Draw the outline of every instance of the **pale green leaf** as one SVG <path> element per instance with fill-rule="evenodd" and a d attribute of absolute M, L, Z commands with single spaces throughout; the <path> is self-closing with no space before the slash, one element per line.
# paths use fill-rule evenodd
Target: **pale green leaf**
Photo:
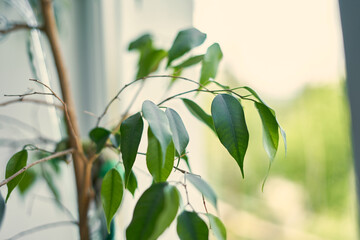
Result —
<path fill-rule="evenodd" d="M 170 124 L 170 129 L 172 133 L 172 138 L 176 149 L 179 155 L 183 154 L 189 142 L 189 137 L 187 131 L 181 118 L 178 113 L 174 110 L 170 108 L 167 108 L 165 112 Z"/>
<path fill-rule="evenodd" d="M 208 48 L 203 60 L 202 65 L 200 80 L 200 84 L 204 86 L 208 84 L 210 79 L 215 79 L 217 72 L 219 64 L 223 56 L 222 52 L 220 48 L 219 44 L 215 43 Z"/>
<path fill-rule="evenodd" d="M 212 103 L 211 110 L 215 128 L 220 141 L 225 147 L 238 164 L 240 168 L 243 178 L 244 176 L 244 172 L 243 167 L 244 157 L 248 146 L 249 136 L 245 120 L 243 109 L 239 101 L 234 97 L 228 94 L 218 94 L 214 99 Z"/>
<path fill-rule="evenodd" d="M 278 147 L 279 135 L 278 130 L 279 128 L 276 119 L 269 108 L 265 105 L 261 103 L 255 102 L 255 105 L 259 113 L 262 122 L 263 128 L 263 139 L 264 147 L 271 161 L 273 160 L 276 154 Z"/>
<path fill-rule="evenodd" d="M 153 133 L 149 127 L 148 132 L 148 146 L 146 156 L 146 161 L 147 167 L 153 178 L 155 182 L 161 182 L 166 181 L 171 172 L 173 167 L 175 154 L 175 150 L 173 142 L 171 141 L 167 148 L 167 149 L 164 161 L 163 158 L 160 143 L 155 137 Z"/>
<path fill-rule="evenodd" d="M 121 203 L 123 194 L 123 185 L 120 173 L 114 168 L 109 171 L 106 174 L 103 180 L 101 188 L 101 199 L 106 219 L 107 223 L 108 232 L 110 232 L 110 224 Z"/>
<path fill-rule="evenodd" d="M 204 196 L 207 199 L 213 204 L 216 209 L 217 207 L 217 197 L 214 191 L 207 182 L 206 182 L 201 178 L 198 176 L 191 174 L 186 174 L 186 179 L 190 181 Z"/>
<path fill-rule="evenodd" d="M 217 239 L 218 240 L 226 240 L 227 238 L 226 228 L 225 227 L 221 220 L 217 217 L 209 213 L 208 212 L 207 216 L 210 222 L 210 226 L 213 233 Z"/>
<path fill-rule="evenodd" d="M 286 134 L 285 132 L 279 123 L 279 122 L 276 117 L 275 111 L 268 106 L 260 97 L 256 92 L 256 91 L 249 87 L 245 86 L 246 87 L 242 87 L 252 94 L 255 98 L 267 107 L 268 107 L 272 114 L 275 118 L 281 133 L 283 139 L 285 151 L 285 156 L 287 152 L 287 145 Z"/>
<path fill-rule="evenodd" d="M 162 157 L 163 162 L 162 163 L 162 167 L 164 164 L 165 156 L 167 147 L 171 141 L 172 137 L 170 129 L 168 120 L 165 113 L 161 110 L 152 102 L 148 100 L 144 101 L 144 102 L 142 106 L 142 110 L 144 118 L 148 121 L 150 127 L 154 135 L 159 142 L 161 147 Z"/>

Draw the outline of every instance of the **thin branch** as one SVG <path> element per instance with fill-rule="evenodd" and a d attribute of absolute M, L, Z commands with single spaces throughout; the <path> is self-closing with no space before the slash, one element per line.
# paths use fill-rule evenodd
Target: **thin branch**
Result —
<path fill-rule="evenodd" d="M 128 106 L 124 112 L 121 116 L 121 118 L 116 127 L 114 128 L 113 133 L 117 132 L 120 128 L 121 124 L 126 118 L 131 108 L 135 102 L 140 93 L 143 88 L 145 84 L 145 82 L 143 81 L 140 86 L 136 93 L 134 95 Z"/>
<path fill-rule="evenodd" d="M 76 133 L 70 117 L 67 105 L 49 86 L 42 82 L 38 80 L 34 79 L 29 79 L 29 80 L 37 83 L 43 86 L 49 90 L 55 98 L 57 98 L 62 104 L 64 108 L 65 116 L 68 122 L 69 127 L 74 138 L 76 142 L 77 148 L 78 150 L 82 149 L 82 145 L 79 137 Z M 81 158 L 81 159 L 85 160 L 82 158 Z"/>
<path fill-rule="evenodd" d="M 5 97 L 18 97 L 22 98 L 26 96 L 35 95 L 53 95 L 52 93 L 36 92 L 30 92 L 32 93 L 18 94 L 4 94 Z"/>
<path fill-rule="evenodd" d="M 14 240 L 22 237 L 26 235 L 51 228 L 64 226 L 67 225 L 78 225 L 80 224 L 76 221 L 58 221 L 60 222 L 55 222 L 42 225 L 26 230 L 19 233 L 5 240 Z"/>
<path fill-rule="evenodd" d="M 19 30 L 30 30 L 37 29 L 42 31 L 43 29 L 43 27 L 39 26 L 32 26 L 25 23 L 9 23 L 10 27 L 9 27 L 5 29 L 0 29 L 0 34 L 7 34 L 11 32 L 13 32 Z"/>
<path fill-rule="evenodd" d="M 187 91 L 176 94 L 169 97 L 165 99 L 159 103 L 157 105 L 159 106 L 168 101 L 177 97 L 187 94 L 194 92 L 198 92 L 202 90 L 197 89 L 193 89 L 188 91 Z M 208 92 L 207 90 L 206 92 Z"/>
<path fill-rule="evenodd" d="M 55 154 L 49 156 L 36 161 L 24 167 L 14 174 L 8 178 L 0 182 L 0 187 L 1 187 L 6 184 L 19 175 L 24 172 L 28 169 L 38 164 L 55 158 L 69 154 L 73 152 L 75 150 L 71 149 L 70 149 L 63 151 L 55 153 Z"/>
<path fill-rule="evenodd" d="M 60 109 L 63 109 L 63 106 L 55 104 L 50 103 L 43 100 L 36 99 L 32 99 L 24 98 L 26 96 L 24 96 L 17 99 L 8 101 L 0 103 L 0 107 L 9 105 L 15 103 L 24 102 L 40 104 L 42 105 L 53 106 Z M 4 95 L 7 96 L 12 96 L 10 95 Z M 18 97 L 20 96 L 18 95 L 17 95 Z M 35 94 L 30 94 L 33 95 Z"/>
<path fill-rule="evenodd" d="M 191 79 L 179 76 L 167 75 L 150 75 L 145 77 L 137 79 L 123 86 L 118 92 L 110 101 L 106 106 L 104 111 L 103 112 L 98 118 L 96 125 L 97 126 L 99 126 L 100 122 L 105 115 L 112 104 L 112 103 L 118 99 L 119 101 L 119 97 L 122 92 L 127 88 L 137 82 L 140 81 L 152 78 L 168 78 L 172 79 L 174 78 L 189 82 L 193 83 L 206 90 L 210 90 L 206 88 L 206 87 L 199 83 Z"/>

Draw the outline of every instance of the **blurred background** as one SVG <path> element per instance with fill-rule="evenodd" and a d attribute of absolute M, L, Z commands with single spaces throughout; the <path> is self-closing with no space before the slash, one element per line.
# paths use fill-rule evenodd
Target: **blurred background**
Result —
<path fill-rule="evenodd" d="M 128 43 L 144 33 L 149 32 L 153 34 L 157 46 L 169 48 L 178 31 L 193 26 L 208 34 L 207 43 L 219 42 L 224 55 L 217 80 L 225 85 L 238 86 L 246 85 L 254 88 L 271 107 L 276 110 L 279 121 L 287 133 L 288 151 L 286 157 L 282 143 L 262 192 L 261 187 L 268 169 L 268 158 L 262 146 L 262 135 L 260 118 L 251 105 L 244 105 L 250 136 L 249 149 L 245 159 L 245 179 L 241 178 L 238 168 L 225 149 L 221 147 L 215 135 L 189 115 L 184 121 L 190 133 L 190 160 L 194 172 L 199 173 L 213 186 L 220 200 L 219 215 L 227 227 L 228 239 L 251 240 L 277 239 L 282 240 L 318 240 L 357 239 L 357 209 L 353 163 L 351 149 L 350 121 L 346 90 L 343 49 L 338 2 L 334 0 L 275 0 L 271 1 L 261 0 L 108 0 L 54 0 L 64 52 L 70 72 L 84 134 L 94 126 L 95 120 L 83 111 L 99 113 L 122 85 L 135 78 L 137 55 L 127 52 Z M 37 40 L 25 32 L 17 32 L 0 38 L 0 102 L 5 101 L 4 94 L 21 93 L 30 85 L 27 80 L 33 76 L 29 62 L 27 40 L 33 43 Z M 34 204 L 34 198 L 22 199 L 20 194 L 14 195 L 13 201 L 9 201 L 7 214 L 0 232 L 0 239 L 14 235 L 20 228 L 24 229 L 59 218 L 61 211 L 54 210 L 52 204 Z M 10 20 L 31 21 L 31 9 L 26 0 L 0 0 L 0 15 Z M 65 171 L 56 182 L 65 204 L 72 212 L 76 212 L 73 199 L 74 189 L 60 187 L 72 184 L 71 167 L 64 166 Z M 0 108 L 0 113 L 18 119 L 34 115 L 34 108 L 21 106 Z M 28 123 L 35 125 L 44 134 L 59 140 L 60 134 L 51 127 L 53 122 L 31 117 Z M 67 234 L 66 239 L 76 239 L 76 229 L 70 226 L 51 230 L 52 233 Z M 49 71 L 46 75 L 56 91 L 57 85 L 51 58 L 45 55 Z M 3 156 L 0 160 L 2 170 L 13 151 L 8 146 L 3 145 L 0 150 Z M 9 120 L 1 116 L 1 138 L 8 138 L 13 132 L 8 130 Z M 40 183 L 35 192 L 43 196 L 51 195 L 46 184 Z M 184 71 L 185 76 L 197 80 L 199 69 Z M 211 98 L 204 97 L 200 102 L 209 113 Z M 123 221 L 130 212 L 121 213 L 118 225 L 125 225 L 130 219 Z M 47 232 L 36 233 L 32 239 L 48 239 Z M 161 85 L 150 85 L 147 90 L 157 92 Z M 43 109 L 45 115 L 57 119 L 54 112 Z M 48 45 L 40 38 L 44 52 L 48 52 Z M 116 109 L 111 112 L 109 121 L 117 115 Z M 7 191 L 0 189 L 3 196 Z M 60 235 L 58 239 L 64 239 L 64 235 Z"/>

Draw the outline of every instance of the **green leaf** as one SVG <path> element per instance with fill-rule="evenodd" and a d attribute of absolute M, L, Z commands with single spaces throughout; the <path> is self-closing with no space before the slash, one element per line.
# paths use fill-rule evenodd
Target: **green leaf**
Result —
<path fill-rule="evenodd" d="M 205 55 L 197 55 L 192 57 L 191 57 L 180 64 L 173 67 L 176 70 L 174 71 L 178 71 L 188 67 L 190 67 L 197 64 L 203 60 L 204 56 Z"/>
<path fill-rule="evenodd" d="M 4 218 L 6 207 L 6 205 L 1 193 L 0 194 L 0 230 L 1 228 L 2 222 Z"/>
<path fill-rule="evenodd" d="M 207 216 L 208 217 L 210 222 L 210 226 L 212 230 L 213 233 L 218 240 L 226 240 L 227 236 L 226 229 L 224 225 L 221 220 L 217 217 L 213 215 L 208 213 Z"/>
<path fill-rule="evenodd" d="M 170 50 L 169 51 L 168 58 L 168 62 L 167 66 L 171 65 L 172 61 L 182 56 L 186 53 L 190 51 L 192 49 L 200 45 L 204 42 L 206 38 L 206 34 L 205 34 L 194 28 L 190 28 L 179 32 L 175 39 L 173 44 Z"/>
<path fill-rule="evenodd" d="M 144 34 L 137 39 L 130 43 L 128 49 L 130 51 L 135 49 L 140 50 L 146 48 L 148 48 L 152 46 L 152 36 L 149 34 Z"/>
<path fill-rule="evenodd" d="M 185 150 L 189 142 L 189 137 L 187 131 L 181 118 L 178 113 L 174 110 L 170 108 L 167 108 L 165 112 L 170 124 L 170 129 L 172 133 L 172 138 L 176 149 L 179 154 L 180 155 L 185 152 Z"/>
<path fill-rule="evenodd" d="M 202 65 L 200 80 L 200 84 L 205 85 L 209 83 L 207 82 L 211 79 L 215 79 L 217 73 L 218 67 L 219 64 L 223 56 L 222 52 L 220 48 L 219 44 L 215 43 L 208 48 L 203 60 Z"/>
<path fill-rule="evenodd" d="M 273 160 L 276 154 L 278 147 L 279 136 L 278 129 L 278 125 L 276 119 L 269 108 L 265 105 L 261 103 L 255 102 L 255 105 L 259 113 L 262 122 L 263 128 L 263 139 L 264 147 L 271 161 Z"/>
<path fill-rule="evenodd" d="M 212 103 L 211 110 L 215 128 L 220 141 L 225 147 L 238 164 L 240 168 L 243 178 L 244 176 L 244 172 L 243 167 L 244 157 L 248 146 L 249 136 L 245 120 L 243 109 L 239 101 L 234 97 L 228 94 L 218 94 L 214 99 Z"/>
<path fill-rule="evenodd" d="M 20 182 L 18 186 L 18 189 L 23 196 L 32 186 L 33 186 L 36 181 L 36 173 L 32 169 L 28 169 L 25 173 L 23 178 Z"/>
<path fill-rule="evenodd" d="M 155 182 L 161 182 L 166 181 L 171 172 L 173 167 L 175 154 L 175 150 L 173 142 L 168 145 L 164 161 L 163 159 L 160 143 L 155 137 L 153 133 L 149 127 L 148 132 L 148 146 L 146 156 L 146 161 L 147 167 L 153 178 Z"/>
<path fill-rule="evenodd" d="M 217 208 L 217 197 L 214 191 L 210 186 L 209 184 L 199 177 L 195 175 L 191 174 L 186 174 L 186 179 L 190 181 L 204 196 L 207 199 L 212 203 L 215 208 Z"/>
<path fill-rule="evenodd" d="M 159 49 L 152 49 L 143 53 L 138 64 L 139 67 L 138 72 L 136 78 L 139 79 L 147 76 L 151 73 L 156 71 L 161 61 L 167 56 L 167 52 L 165 50 Z"/>
<path fill-rule="evenodd" d="M 112 170 L 108 171 L 103 180 L 101 190 L 101 198 L 104 211 L 107 222 L 108 233 L 109 231 L 110 233 L 110 223 L 119 207 L 121 203 L 123 194 L 123 185 L 122 180 L 120 174 L 117 170 L 113 168 Z"/>
<path fill-rule="evenodd" d="M 252 94 L 255 98 L 267 107 L 268 107 L 272 114 L 275 118 L 281 133 L 283 139 L 285 151 L 285 156 L 287 152 L 287 145 L 286 134 L 285 132 L 279 123 L 279 122 L 276 117 L 275 111 L 268 106 L 260 97 L 256 92 L 256 91 L 249 87 L 245 86 L 246 87 L 242 87 Z"/>
<path fill-rule="evenodd" d="M 125 186 L 127 186 L 129 179 L 130 174 L 137 155 L 138 149 L 142 135 L 143 129 L 143 121 L 140 112 L 130 116 L 130 117 L 123 121 L 120 128 L 121 138 L 121 149 L 123 162 L 125 170 Z"/>
<path fill-rule="evenodd" d="M 190 112 L 194 116 L 199 120 L 206 124 L 209 128 L 215 132 L 215 130 L 212 117 L 205 112 L 200 106 L 191 100 L 189 99 L 182 98 L 182 100 L 185 105 Z"/>
<path fill-rule="evenodd" d="M 9 161 L 8 162 L 6 168 L 5 178 L 9 178 L 24 167 L 26 166 L 28 156 L 28 152 L 26 150 L 22 150 L 13 155 Z M 17 186 L 24 176 L 24 172 L 17 176 L 9 182 L 7 184 L 8 191 L 5 202 L 7 202 L 8 199 L 11 193 L 16 186 Z"/>
<path fill-rule="evenodd" d="M 180 239 L 181 240 L 208 240 L 209 234 L 208 228 L 206 224 L 195 212 L 184 211 L 178 216 L 177 221 L 177 232 Z"/>
<path fill-rule="evenodd" d="M 90 139 L 96 144 L 96 153 L 100 153 L 101 151 L 104 147 L 111 133 L 110 131 L 104 128 L 97 127 L 97 128 L 92 129 L 90 133 L 89 134 Z"/>
<path fill-rule="evenodd" d="M 167 147 L 172 139 L 171 133 L 168 120 L 165 113 L 161 110 L 152 102 L 148 100 L 145 100 L 142 106 L 142 110 L 144 118 L 148 121 L 150 127 L 153 133 L 156 138 L 160 143 L 162 155 L 162 159 L 163 161 L 161 165 L 162 167 L 164 164 L 165 156 L 167 148 Z"/>
<path fill-rule="evenodd" d="M 155 240 L 169 227 L 171 223 L 175 218 L 178 210 L 180 198 L 179 197 L 179 193 L 175 187 L 169 185 L 166 182 L 153 184 L 142 194 L 135 207 L 132 220 L 126 231 L 126 240 Z"/>
<path fill-rule="evenodd" d="M 165 201 L 164 202 L 164 207 L 162 211 L 162 213 L 158 219 L 157 219 L 155 228 L 151 238 L 149 239 L 155 239 L 163 233 L 165 229 L 169 227 L 171 223 L 175 218 L 178 211 L 178 207 L 180 203 L 180 194 L 176 188 L 172 186 L 168 185 L 170 186 L 165 187 L 164 192 Z"/>
<path fill-rule="evenodd" d="M 135 175 L 133 171 L 131 170 L 129 177 L 127 186 L 124 187 L 134 196 L 134 194 L 138 186 L 137 184 L 137 180 Z M 116 167 L 116 168 L 120 173 L 122 178 L 125 179 L 125 171 L 123 166 L 119 164 Z"/>

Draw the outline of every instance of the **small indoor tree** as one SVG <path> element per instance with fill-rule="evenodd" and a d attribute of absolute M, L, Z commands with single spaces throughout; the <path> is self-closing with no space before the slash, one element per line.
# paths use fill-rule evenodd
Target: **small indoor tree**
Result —
<path fill-rule="evenodd" d="M 135 80 L 123 86 L 104 108 L 103 112 L 98 116 L 96 125 L 89 133 L 89 141 L 80 138 L 78 121 L 75 112 L 75 106 L 63 57 L 61 52 L 52 3 L 50 0 L 41 0 L 42 26 L 29 26 L 25 24 L 10 24 L 7 29 L 0 30 L 5 35 L 19 29 L 39 29 L 47 36 L 57 70 L 61 93 L 57 93 L 39 79 L 30 79 L 34 84 L 45 87 L 46 92 L 34 92 L 8 96 L 16 98 L 0 104 L 2 106 L 21 101 L 49 104 L 38 99 L 32 99 L 32 95 L 50 95 L 58 100 L 59 104 L 48 106 L 58 108 L 63 114 L 68 137 L 53 145 L 53 151 L 49 151 L 29 143 L 9 159 L 5 171 L 5 180 L 1 181 L 0 187 L 7 186 L 8 191 L 5 200 L 1 199 L 0 222 L 3 217 L 6 204 L 13 190 L 17 187 L 23 192 L 32 185 L 39 172 L 34 170 L 40 165 L 49 164 L 55 171 L 62 161 L 71 161 L 74 166 L 75 181 L 77 192 L 78 215 L 74 224 L 78 225 L 80 238 L 84 240 L 91 239 L 91 227 L 88 222 L 89 207 L 94 206 L 102 210 L 98 218 L 105 216 L 104 228 L 108 231 L 101 236 L 110 240 L 115 229 L 112 220 L 121 204 L 124 191 L 128 191 L 133 195 L 138 186 L 145 184 L 141 181 L 138 182 L 132 167 L 140 154 L 146 156 L 145 164 L 148 172 L 152 177 L 152 185 L 142 193 L 134 209 L 131 222 L 126 230 L 126 239 L 157 239 L 170 225 L 176 218 L 177 232 L 180 239 L 208 239 L 210 226 L 217 239 L 226 239 L 226 230 L 219 218 L 207 211 L 206 200 L 217 209 L 217 197 L 213 190 L 199 175 L 192 173 L 186 149 L 190 141 L 185 125 L 177 111 L 167 106 L 168 101 L 180 99 L 192 115 L 212 130 L 240 168 L 240 172 L 244 177 L 244 159 L 248 144 L 249 138 L 242 102 L 249 101 L 253 103 L 258 112 L 262 122 L 264 147 L 270 159 L 270 165 L 277 152 L 280 132 L 286 143 L 285 134 L 278 123 L 274 112 L 258 95 L 252 88 L 244 87 L 232 88 L 221 84 L 214 80 L 222 57 L 220 46 L 216 43 L 209 46 L 204 54 L 184 58 L 192 49 L 202 45 L 207 35 L 194 28 L 179 31 L 169 51 L 155 47 L 151 35 L 146 34 L 129 44 L 129 50 L 139 52 L 138 71 Z M 170 84 L 181 81 L 194 85 L 191 89 L 166 97 L 157 104 L 147 99 L 137 112 L 130 112 L 130 106 L 125 110 L 114 126 L 102 126 L 102 121 L 114 102 L 120 99 L 123 93 L 134 85 L 155 79 L 168 79 Z M 204 213 L 195 210 L 189 199 L 187 187 L 190 182 L 203 196 Z M 209 94 L 213 96 L 210 116 L 196 102 L 188 98 L 192 93 L 195 97 L 201 94 Z M 201 64 L 200 80 L 196 81 L 181 76 L 182 70 Z M 150 75 L 166 62 L 166 70 L 172 72 L 168 75 Z M 174 170 L 183 174 L 182 181 L 167 181 Z M 143 153 L 139 148 L 140 142 L 147 139 L 147 149 Z M 134 98 L 122 99 L 123 104 L 133 105 Z M 110 160 L 108 150 L 120 158 L 116 161 Z M 52 176 L 43 169 L 41 173 L 45 180 Z M 187 170 L 179 167 L 180 160 L 187 164 Z M 29 162 L 28 151 L 35 151 Z"/>

